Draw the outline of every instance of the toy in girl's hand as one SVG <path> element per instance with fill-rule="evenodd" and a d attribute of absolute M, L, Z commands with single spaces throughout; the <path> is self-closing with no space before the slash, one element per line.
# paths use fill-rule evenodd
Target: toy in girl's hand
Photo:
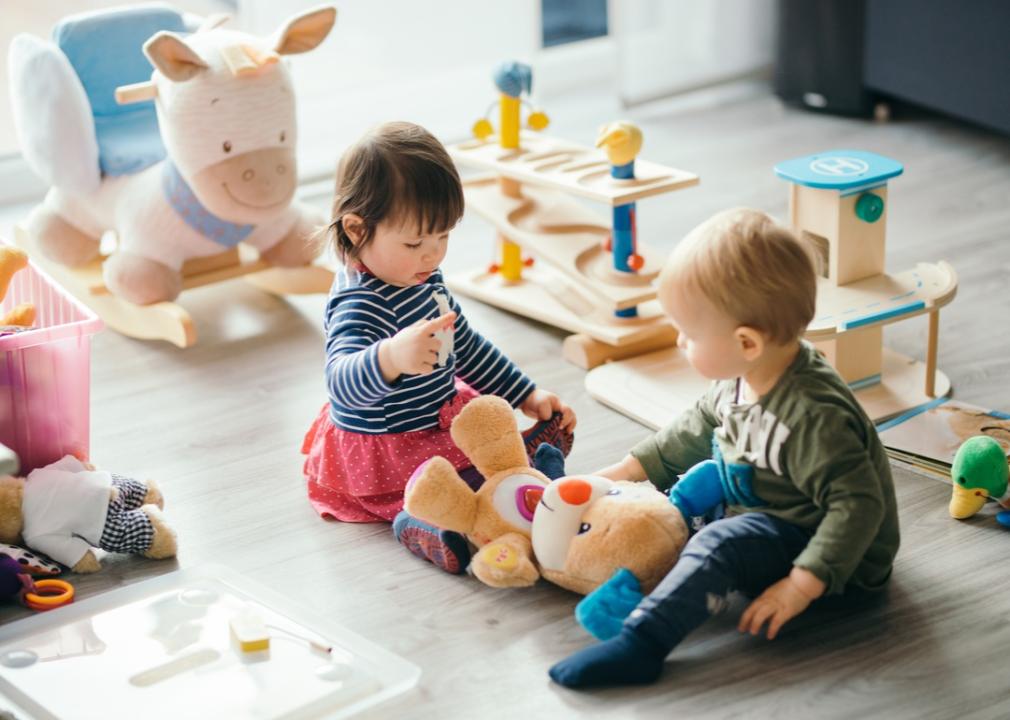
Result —
<path fill-rule="evenodd" d="M 28 255 L 21 249 L 0 244 L 0 301 L 5 297 L 14 274 L 28 265 Z M 0 334 L 7 334 L 31 328 L 35 321 L 35 306 L 31 303 L 21 303 L 0 316 Z"/>
<path fill-rule="evenodd" d="M 450 326 L 433 334 L 435 337 L 440 340 L 440 344 L 436 366 L 444 366 L 454 349 L 454 326 Z M 432 296 L 438 308 L 439 317 L 451 312 L 451 307 L 444 293 L 439 292 L 435 292 Z"/>
<path fill-rule="evenodd" d="M 9 475 L 0 477 L 0 542 L 22 542 L 30 548 L 44 552 L 53 559 L 81 573 L 98 571 L 101 566 L 92 548 L 99 547 L 107 551 L 138 553 L 155 560 L 175 556 L 177 543 L 175 533 L 162 516 L 163 498 L 158 488 L 150 481 L 143 482 L 90 468 L 73 456 L 67 455 L 59 461 L 33 471 L 25 479 Z"/>
<path fill-rule="evenodd" d="M 1007 510 L 997 513 L 997 522 L 1010 527 L 1010 468 L 1008 464 L 1007 451 L 992 437 L 982 435 L 969 438 L 960 446 L 955 456 L 951 470 L 953 489 L 949 509 L 950 515 L 956 519 L 966 519 L 980 511 L 988 499 L 994 500 Z"/>

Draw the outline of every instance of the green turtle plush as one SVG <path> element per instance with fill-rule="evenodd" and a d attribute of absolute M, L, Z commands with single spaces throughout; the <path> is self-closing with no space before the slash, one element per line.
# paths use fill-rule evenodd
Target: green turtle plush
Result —
<path fill-rule="evenodd" d="M 951 516 L 956 519 L 965 519 L 977 513 L 990 498 L 996 501 L 1004 508 L 1010 508 L 1010 468 L 1004 448 L 993 438 L 983 435 L 969 438 L 958 448 L 951 470 L 953 489 L 949 510 Z M 1010 511 L 998 513 L 997 519 L 1001 524 L 1010 526 Z"/>

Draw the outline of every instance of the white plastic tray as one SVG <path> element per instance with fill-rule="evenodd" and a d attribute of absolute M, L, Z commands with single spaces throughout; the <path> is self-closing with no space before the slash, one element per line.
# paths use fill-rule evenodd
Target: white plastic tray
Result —
<path fill-rule="evenodd" d="M 273 720 L 279 718 L 345 718 L 413 687 L 421 673 L 416 666 L 330 621 L 320 619 L 294 606 L 291 601 L 223 567 L 205 566 L 158 577 L 0 627 L 0 693 L 16 717 L 39 720 L 142 717 L 146 720 L 192 718 Z M 252 608 L 269 626 L 270 650 L 242 654 L 230 635 L 229 620 L 245 608 Z M 330 653 L 310 647 L 310 640 L 333 648 Z"/>

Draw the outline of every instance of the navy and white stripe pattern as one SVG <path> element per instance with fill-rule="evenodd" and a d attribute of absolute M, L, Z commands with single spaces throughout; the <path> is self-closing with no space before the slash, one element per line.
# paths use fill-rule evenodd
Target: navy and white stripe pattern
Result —
<path fill-rule="evenodd" d="M 144 510 L 140 509 L 148 489 L 145 484 L 135 480 L 114 474 L 111 482 L 118 491 L 117 498 L 110 503 L 105 525 L 99 544 L 100 548 L 109 552 L 130 553 L 137 553 L 145 551 L 151 547 L 154 537 L 154 529 L 149 517 Z"/>
<path fill-rule="evenodd" d="M 440 271 L 433 273 L 426 282 L 416 286 L 400 287 L 388 284 L 369 274 L 348 268 L 338 272 L 326 309 L 326 372 L 332 422 L 341 429 L 366 434 L 400 433 L 438 427 L 440 407 L 454 396 L 456 375 L 480 393 L 498 395 L 516 407 L 534 390 L 534 383 L 493 345 L 470 327 L 459 306 L 446 287 Z M 454 349 L 445 364 L 427 375 L 403 375 L 392 385 L 385 382 L 378 364 L 378 343 L 419 320 L 437 317 L 440 312 L 433 296 L 442 293 L 457 316 L 454 327 Z"/>

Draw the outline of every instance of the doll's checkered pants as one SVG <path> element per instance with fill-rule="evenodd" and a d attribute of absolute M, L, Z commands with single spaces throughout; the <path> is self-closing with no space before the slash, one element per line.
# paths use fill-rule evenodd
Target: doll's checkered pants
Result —
<path fill-rule="evenodd" d="M 112 479 L 113 486 L 118 489 L 118 496 L 109 506 L 105 525 L 98 547 L 109 552 L 128 553 L 140 553 L 150 548 L 154 537 L 154 528 L 147 514 L 141 508 L 147 493 L 147 485 L 136 480 L 113 474 Z"/>

